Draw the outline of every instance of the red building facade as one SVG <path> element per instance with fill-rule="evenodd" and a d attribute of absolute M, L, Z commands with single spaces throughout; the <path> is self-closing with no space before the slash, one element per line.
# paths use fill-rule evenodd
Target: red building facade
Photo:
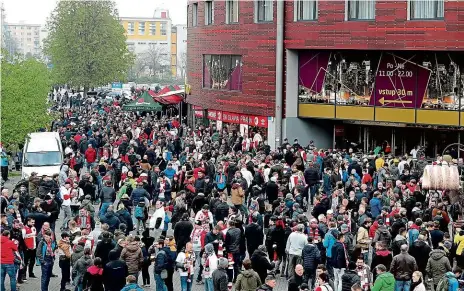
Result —
<path fill-rule="evenodd" d="M 276 3 L 273 3 L 273 20 L 269 23 L 255 23 L 255 1 L 239 1 L 239 11 L 238 24 L 226 24 L 226 1 L 214 1 L 214 19 L 212 25 L 205 25 L 205 1 L 189 1 L 188 10 L 188 42 L 187 49 L 188 61 L 187 68 L 188 82 L 192 90 L 188 102 L 195 105 L 221 110 L 266 116 L 275 116 L 275 79 Z M 316 21 L 294 21 L 295 1 L 285 1 L 284 49 L 345 49 L 368 50 L 436 50 L 450 51 L 464 49 L 464 1 L 445 1 L 444 20 L 408 20 L 408 1 L 375 1 L 375 21 L 347 21 L 345 16 L 347 1 L 318 1 L 318 15 Z M 203 89 L 203 57 L 207 54 L 242 55 L 242 70 L 243 86 L 242 91 L 234 91 Z M 194 4 L 197 5 L 197 25 L 193 26 Z"/>
<path fill-rule="evenodd" d="M 261 22 L 257 21 L 258 1 L 238 1 L 238 23 L 229 23 L 229 1 L 218 1 L 214 0 L 213 22 L 208 20 L 211 14 L 207 1 L 188 1 L 187 83 L 191 86 L 191 93 L 187 102 L 204 108 L 271 117 L 275 115 L 276 45 L 277 3 L 272 1 L 272 20 Z M 352 20 L 349 16 L 349 6 L 355 0 L 341 0 L 327 1 L 319 0 L 316 5 L 316 19 L 300 21 L 296 11 L 298 1 L 285 1 L 284 10 L 284 64 L 283 81 L 288 80 L 287 73 L 298 69 L 289 66 L 288 58 L 290 52 L 300 52 L 304 50 L 345 50 L 391 52 L 408 51 L 458 52 L 464 50 L 464 1 L 444 1 L 440 15 L 434 19 L 414 19 L 412 9 L 415 0 L 392 1 L 388 0 L 375 0 L 374 19 L 364 20 Z M 241 55 L 241 90 L 217 90 L 204 87 L 204 55 Z M 284 114 L 289 111 L 290 98 L 299 99 L 289 93 L 289 84 L 284 84 Z M 448 125 L 462 125 L 459 121 Z"/>

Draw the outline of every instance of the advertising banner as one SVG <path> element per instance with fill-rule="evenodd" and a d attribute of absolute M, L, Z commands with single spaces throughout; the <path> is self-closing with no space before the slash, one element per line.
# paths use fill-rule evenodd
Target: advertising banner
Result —
<path fill-rule="evenodd" d="M 413 108 L 420 108 L 422 104 L 430 76 L 430 70 L 411 62 L 398 57 L 392 54 L 383 54 L 379 64 L 375 80 L 375 88 L 372 93 L 369 105 L 390 107 Z"/>
<path fill-rule="evenodd" d="M 227 112 L 223 111 L 222 114 L 222 121 L 227 123 L 231 123 L 240 124 L 240 115 L 237 113 Z"/>
<path fill-rule="evenodd" d="M 403 52 L 355 51 L 328 51 L 308 50 L 299 52 L 299 78 L 298 97 L 300 102 L 360 106 L 370 106 L 402 108 L 428 108 L 426 104 L 444 104 L 449 103 L 447 107 L 452 107 L 454 103 L 446 100 L 458 99 L 455 92 L 456 85 L 459 81 L 459 73 L 460 69 L 458 64 L 459 55 L 455 54 L 435 53 L 408 51 Z M 439 76 L 432 81 L 432 76 Z"/>

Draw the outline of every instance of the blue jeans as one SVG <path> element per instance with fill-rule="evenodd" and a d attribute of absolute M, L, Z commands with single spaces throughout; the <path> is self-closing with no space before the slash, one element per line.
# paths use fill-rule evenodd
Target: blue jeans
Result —
<path fill-rule="evenodd" d="M 205 291 L 214 291 L 213 279 L 211 278 L 205 278 L 204 283 L 205 283 L 204 287 L 205 285 Z"/>
<path fill-rule="evenodd" d="M 411 281 L 402 281 L 396 280 L 395 283 L 395 291 L 410 291 L 410 289 Z"/>
<path fill-rule="evenodd" d="M 106 214 L 107 210 L 110 205 L 112 205 L 112 203 L 102 203 L 102 207 L 101 207 L 99 215 L 101 216 Z"/>
<path fill-rule="evenodd" d="M 181 284 L 181 291 L 191 291 L 192 287 L 193 277 L 193 275 L 189 275 L 191 276 L 180 276 Z M 189 282 L 187 282 L 188 280 L 189 278 Z M 157 291 L 159 291 L 158 289 Z"/>
<path fill-rule="evenodd" d="M 154 277 L 156 285 L 156 291 L 167 291 L 167 288 L 163 279 L 162 279 L 160 274 L 156 274 L 155 272 Z"/>
<path fill-rule="evenodd" d="M 7 273 L 10 279 L 10 284 L 11 290 L 16 290 L 16 266 L 13 264 L 1 264 L 0 272 L 1 280 L 1 290 L 6 290 L 5 287 L 5 280 Z"/>
<path fill-rule="evenodd" d="M 41 278 L 41 290 L 44 291 L 48 291 L 49 289 L 50 278 L 51 278 L 53 267 L 53 260 L 48 258 L 46 258 L 44 264 L 41 264 L 41 269 L 42 273 Z"/>

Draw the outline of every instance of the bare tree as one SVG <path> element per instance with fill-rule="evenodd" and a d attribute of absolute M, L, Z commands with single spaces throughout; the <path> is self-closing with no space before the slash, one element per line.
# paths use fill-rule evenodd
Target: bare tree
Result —
<path fill-rule="evenodd" d="M 141 56 L 145 59 L 148 66 L 150 70 L 152 76 L 156 74 L 163 75 L 167 70 L 170 74 L 170 59 L 169 52 L 166 47 L 156 44 L 149 46 L 147 51 L 143 52 Z"/>

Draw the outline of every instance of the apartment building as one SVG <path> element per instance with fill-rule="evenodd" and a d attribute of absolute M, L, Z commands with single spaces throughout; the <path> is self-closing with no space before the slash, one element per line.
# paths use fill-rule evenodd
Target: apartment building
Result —
<path fill-rule="evenodd" d="M 10 35 L 15 42 L 17 50 L 16 52 L 25 56 L 32 56 L 39 57 L 41 54 L 41 47 L 40 36 L 41 24 L 27 24 L 23 22 L 18 23 L 7 23 L 6 27 L 8 30 Z"/>

